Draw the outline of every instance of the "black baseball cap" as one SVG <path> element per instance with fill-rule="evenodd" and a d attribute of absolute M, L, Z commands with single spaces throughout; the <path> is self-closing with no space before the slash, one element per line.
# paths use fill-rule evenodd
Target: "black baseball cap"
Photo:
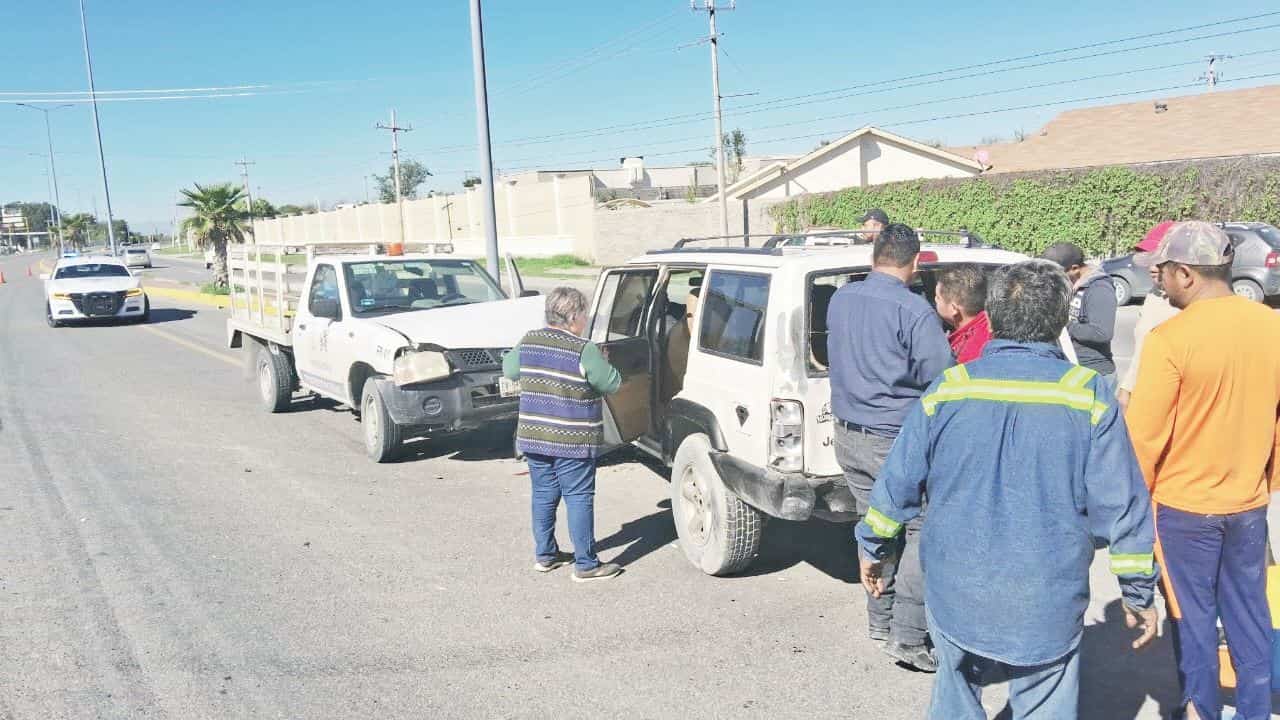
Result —
<path fill-rule="evenodd" d="M 886 225 L 890 224 L 890 219 L 886 212 L 878 208 L 874 208 L 867 211 L 860 221 L 864 223 L 870 220 L 874 220 Z"/>

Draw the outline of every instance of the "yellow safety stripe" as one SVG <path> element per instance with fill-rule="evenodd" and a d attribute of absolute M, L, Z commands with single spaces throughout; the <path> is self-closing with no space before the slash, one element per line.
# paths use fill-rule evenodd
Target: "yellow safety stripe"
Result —
<path fill-rule="evenodd" d="M 1111 571 L 1116 575 L 1125 575 L 1134 574 L 1149 575 L 1153 574 L 1154 560 L 1153 553 L 1145 554 L 1113 554 L 1110 558 Z"/>
<path fill-rule="evenodd" d="M 1088 383 L 1098 373 L 1082 366 L 1073 366 L 1059 381 L 1060 384 L 1072 388 L 1083 389 Z"/>
<path fill-rule="evenodd" d="M 1061 382 L 1049 382 L 1002 380 L 981 378 L 965 381 L 946 380 L 932 393 L 921 399 L 927 415 L 932 416 L 940 403 L 971 399 L 1013 403 L 1058 405 L 1090 413 L 1091 424 L 1097 424 L 1108 408 L 1106 404 L 1096 400 L 1093 392 L 1080 388 L 1071 387 Z"/>
<path fill-rule="evenodd" d="M 901 530 L 904 525 L 895 521 L 882 513 L 873 507 L 868 512 L 864 519 L 867 524 L 877 536 L 884 538 L 894 538 Z"/>
<path fill-rule="evenodd" d="M 943 372 L 946 381 L 957 382 L 963 382 L 971 380 L 964 365 L 956 365 Z"/>

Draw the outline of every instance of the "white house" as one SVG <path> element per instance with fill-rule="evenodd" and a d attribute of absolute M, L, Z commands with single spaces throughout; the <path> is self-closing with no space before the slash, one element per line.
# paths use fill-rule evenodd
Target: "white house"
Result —
<path fill-rule="evenodd" d="M 725 190 L 730 201 L 747 201 L 759 199 L 778 200 L 802 194 L 834 191 L 852 187 L 861 187 L 904 180 L 927 178 L 959 178 L 976 176 L 984 170 L 977 161 L 870 126 L 866 126 L 798 158 L 772 163 L 742 178 Z M 708 202 L 719 200 L 718 192 Z"/>

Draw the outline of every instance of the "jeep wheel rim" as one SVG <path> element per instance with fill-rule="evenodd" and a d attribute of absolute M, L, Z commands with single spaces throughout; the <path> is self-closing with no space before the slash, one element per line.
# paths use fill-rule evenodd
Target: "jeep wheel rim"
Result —
<path fill-rule="evenodd" d="M 375 397 L 371 394 L 366 400 L 364 404 L 364 411 L 361 419 L 365 426 L 365 435 L 367 446 L 372 449 L 379 445 L 380 434 L 380 418 Z"/>
<path fill-rule="evenodd" d="M 686 470 L 681 479 L 680 496 L 684 511 L 683 515 L 685 519 L 684 528 L 686 537 L 695 544 L 700 546 L 707 544 L 711 533 L 712 521 L 711 510 L 705 484 L 695 469 L 691 467 Z"/>
<path fill-rule="evenodd" d="M 261 358 L 258 364 L 258 374 L 259 388 L 262 399 L 266 402 L 272 402 L 274 398 L 275 385 L 270 368 L 270 361 L 266 358 Z"/>

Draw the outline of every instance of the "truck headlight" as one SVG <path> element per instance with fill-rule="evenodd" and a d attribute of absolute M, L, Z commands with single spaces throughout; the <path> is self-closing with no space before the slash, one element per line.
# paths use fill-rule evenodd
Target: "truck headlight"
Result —
<path fill-rule="evenodd" d="M 773 400 L 770 404 L 771 412 L 769 466 L 776 470 L 784 472 L 799 472 L 803 470 L 804 413 L 802 403 L 792 400 Z"/>
<path fill-rule="evenodd" d="M 143 291 L 140 287 L 138 288 L 132 288 L 126 291 L 126 298 L 139 297 L 143 295 Z"/>
<path fill-rule="evenodd" d="M 396 386 L 403 386 L 433 381 L 445 378 L 451 375 L 453 370 L 445 354 L 437 351 L 422 351 L 406 350 L 394 359 L 393 366 L 393 378 Z"/>
<path fill-rule="evenodd" d="M 70 300 L 70 295 L 67 293 L 55 292 L 52 296 L 53 299 L 60 300 Z"/>

